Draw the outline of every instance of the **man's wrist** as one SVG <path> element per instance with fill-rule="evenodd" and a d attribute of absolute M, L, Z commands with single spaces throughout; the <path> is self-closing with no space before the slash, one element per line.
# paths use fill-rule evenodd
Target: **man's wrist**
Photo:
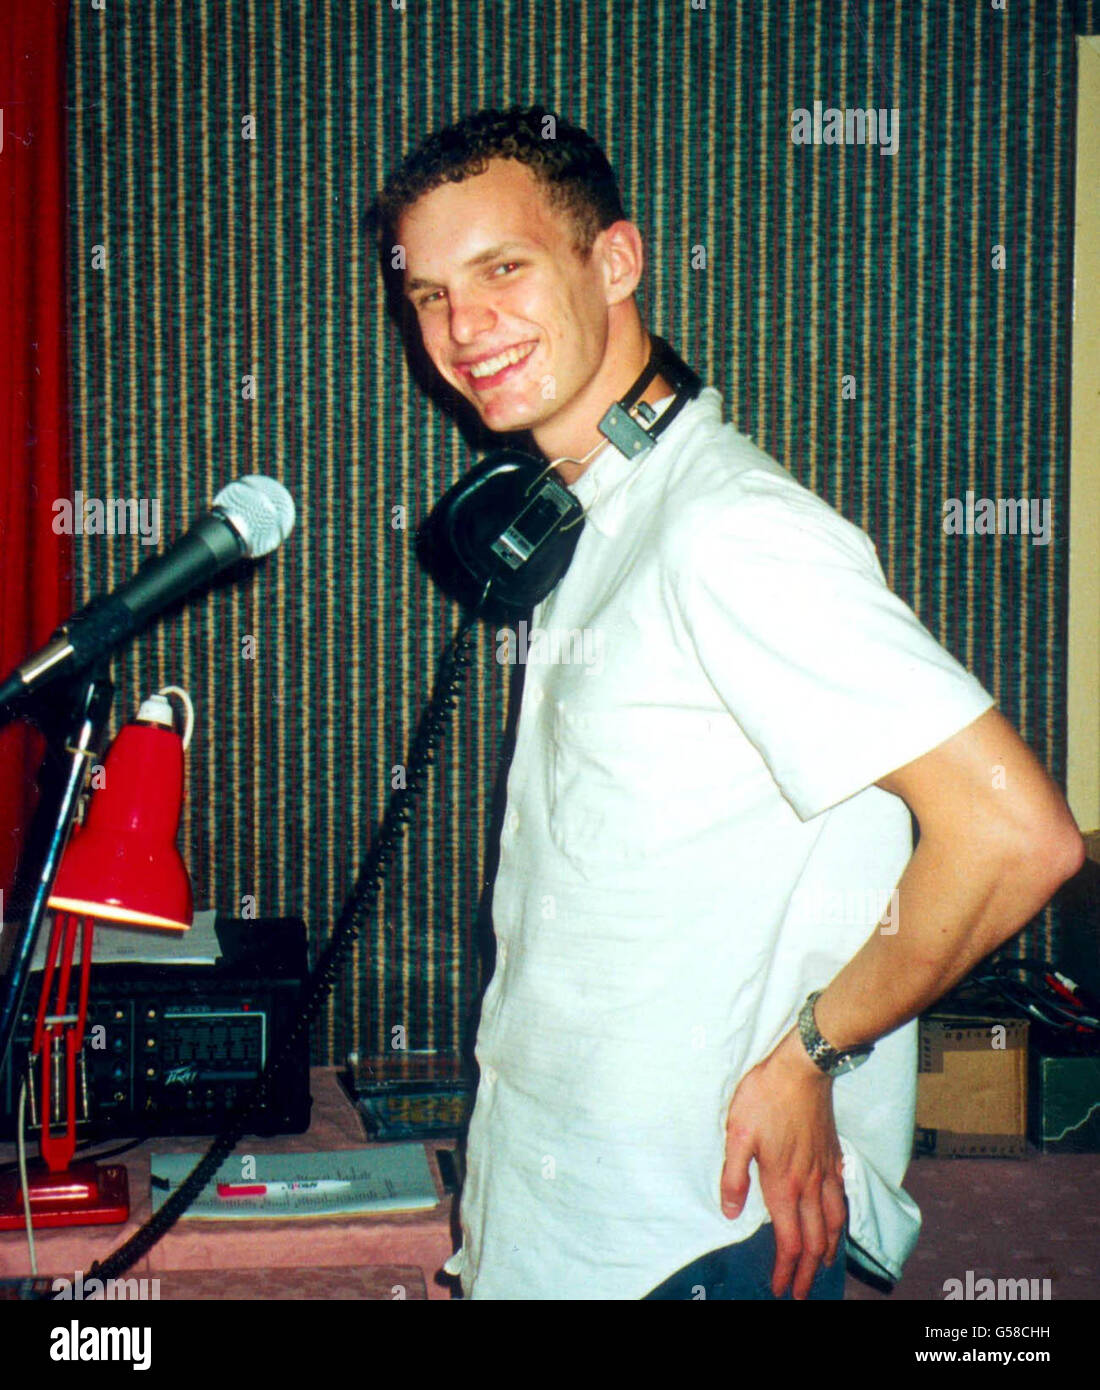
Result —
<path fill-rule="evenodd" d="M 846 1027 L 844 1017 L 836 1018 L 835 1000 L 826 989 L 821 992 L 814 1006 L 814 1015 L 817 1026 L 830 1043 L 840 1051 L 849 1051 L 873 1046 L 879 1039 L 879 1034 L 868 1036 L 863 1032 L 854 1032 L 850 1025 Z"/>
<path fill-rule="evenodd" d="M 803 1043 L 797 1025 L 781 1040 L 772 1055 L 772 1060 L 806 1079 L 814 1080 L 827 1085 L 831 1085 L 833 1078 L 819 1068 L 809 1055 Z"/>
<path fill-rule="evenodd" d="M 823 1072 L 834 1078 L 855 1070 L 865 1062 L 873 1051 L 873 1044 L 860 1044 L 846 1047 L 838 1045 L 820 1030 L 817 1010 L 823 991 L 817 989 L 809 995 L 799 1013 L 796 1029 L 805 1051 L 813 1064 Z"/>

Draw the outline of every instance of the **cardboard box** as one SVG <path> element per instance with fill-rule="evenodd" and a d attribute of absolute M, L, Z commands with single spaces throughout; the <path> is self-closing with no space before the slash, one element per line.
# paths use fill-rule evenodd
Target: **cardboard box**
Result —
<path fill-rule="evenodd" d="M 954 1157 L 1024 1157 L 1027 1151 L 1028 1021 L 1019 1018 L 934 1013 L 920 1020 L 915 1154 Z"/>
<path fill-rule="evenodd" d="M 1029 1076 L 1029 1139 L 1045 1152 L 1100 1152 L 1100 1041 L 1056 1032 L 1037 1025 L 1033 1028 Z"/>

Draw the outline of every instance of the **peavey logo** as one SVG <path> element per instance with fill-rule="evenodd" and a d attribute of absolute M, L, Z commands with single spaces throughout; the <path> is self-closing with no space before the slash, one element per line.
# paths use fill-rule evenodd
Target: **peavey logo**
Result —
<path fill-rule="evenodd" d="M 194 1063 L 170 1068 L 165 1077 L 165 1085 L 184 1085 L 192 1083 L 198 1080 L 198 1067 Z"/>

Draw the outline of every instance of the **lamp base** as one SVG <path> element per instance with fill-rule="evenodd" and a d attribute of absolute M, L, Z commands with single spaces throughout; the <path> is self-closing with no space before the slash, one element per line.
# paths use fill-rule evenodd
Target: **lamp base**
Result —
<path fill-rule="evenodd" d="M 40 1164 L 32 1165 L 28 1172 L 28 1185 L 33 1228 L 37 1230 L 54 1227 L 124 1223 L 129 1215 L 128 1172 L 124 1165 L 100 1165 L 86 1161 L 73 1164 L 63 1173 L 53 1173 Z M 25 1225 L 24 1205 L 18 1172 L 0 1175 L 0 1231 L 22 1229 Z"/>

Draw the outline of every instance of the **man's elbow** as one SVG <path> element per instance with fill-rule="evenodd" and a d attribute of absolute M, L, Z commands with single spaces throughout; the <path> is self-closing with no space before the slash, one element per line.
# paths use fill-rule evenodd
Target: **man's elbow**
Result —
<path fill-rule="evenodd" d="M 1059 887 L 1078 873 L 1086 860 L 1086 844 L 1072 816 L 1067 814 L 1054 824 L 1037 828 L 1032 838 L 1028 857 L 1038 881 L 1049 888 L 1049 896 L 1053 896 Z"/>
<path fill-rule="evenodd" d="M 996 946 L 1002 945 L 1014 936 L 1045 907 L 1061 886 L 1079 872 L 1086 858 L 1086 845 L 1078 828 L 1068 812 L 1066 816 L 1037 827 L 1024 836 L 1005 870 L 1015 879 L 1014 895 L 1024 916 L 1017 924 L 1000 934 Z"/>

